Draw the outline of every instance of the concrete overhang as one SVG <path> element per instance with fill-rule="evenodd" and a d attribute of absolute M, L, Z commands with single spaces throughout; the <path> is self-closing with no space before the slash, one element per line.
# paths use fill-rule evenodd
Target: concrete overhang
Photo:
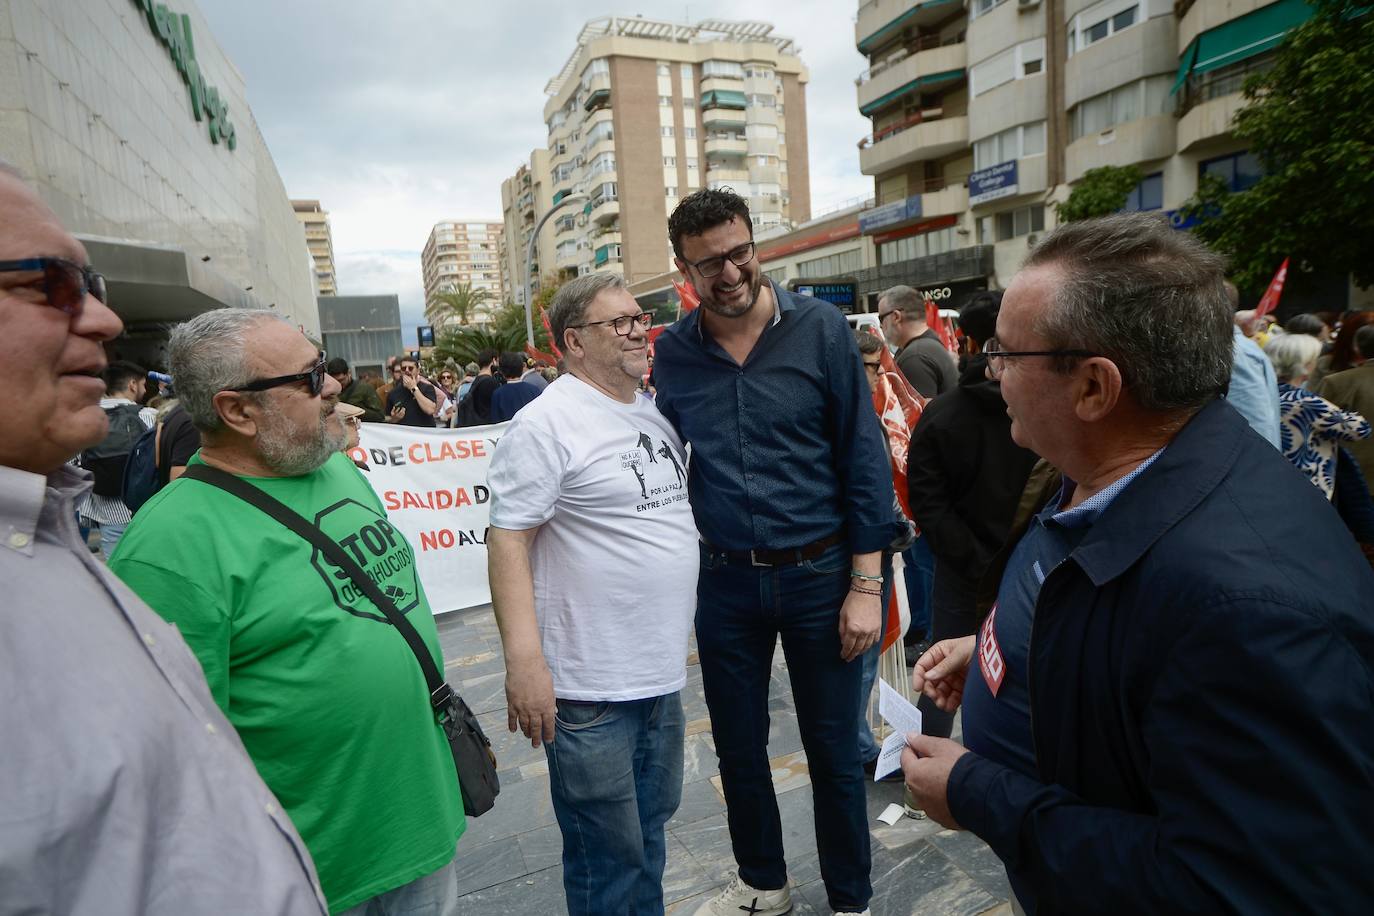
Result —
<path fill-rule="evenodd" d="M 204 312 L 223 307 L 266 309 L 268 305 L 234 281 L 177 247 L 148 242 L 93 236 L 79 235 L 94 268 L 105 276 L 111 308 L 128 324 L 184 321 Z"/>

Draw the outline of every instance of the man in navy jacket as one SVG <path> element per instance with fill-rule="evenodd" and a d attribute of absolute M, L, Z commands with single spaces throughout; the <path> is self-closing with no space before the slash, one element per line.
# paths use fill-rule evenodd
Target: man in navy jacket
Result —
<path fill-rule="evenodd" d="M 1223 400 L 1231 359 L 1230 317 L 1219 257 L 1151 214 L 1122 214 L 1063 226 L 1041 243 L 1006 292 L 990 361 L 1008 405 L 1014 439 L 1063 470 L 1062 491 L 1030 523 L 1003 573 L 997 604 L 975 637 L 938 643 L 918 663 L 912 682 L 948 710 L 963 702 L 966 748 L 942 739 L 912 736 L 903 761 L 907 782 L 932 818 L 975 831 L 1002 857 L 1021 905 L 1030 913 L 1340 912 L 1374 897 L 1374 618 L 1374 576 L 1328 503 Z"/>

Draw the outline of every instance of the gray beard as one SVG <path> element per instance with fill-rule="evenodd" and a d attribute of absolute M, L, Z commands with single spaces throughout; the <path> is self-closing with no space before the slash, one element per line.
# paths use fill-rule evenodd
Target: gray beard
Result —
<path fill-rule="evenodd" d="M 321 415 L 317 426 L 308 433 L 292 428 L 281 413 L 269 403 L 264 404 L 264 415 L 257 434 L 256 445 L 263 462 L 276 473 L 285 476 L 303 476 L 321 467 L 334 453 L 342 450 L 347 442 L 346 429 L 336 434 L 329 432 L 327 415 Z"/>

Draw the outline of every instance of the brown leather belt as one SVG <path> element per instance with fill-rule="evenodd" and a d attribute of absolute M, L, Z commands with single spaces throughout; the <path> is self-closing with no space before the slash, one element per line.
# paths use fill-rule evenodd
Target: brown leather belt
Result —
<path fill-rule="evenodd" d="M 818 557 L 831 547 L 843 542 L 846 534 L 842 529 L 830 535 L 800 547 L 780 549 L 724 550 L 702 542 L 708 552 L 718 557 L 722 557 L 730 564 L 743 564 L 759 567 L 799 565 L 804 562 Z"/>

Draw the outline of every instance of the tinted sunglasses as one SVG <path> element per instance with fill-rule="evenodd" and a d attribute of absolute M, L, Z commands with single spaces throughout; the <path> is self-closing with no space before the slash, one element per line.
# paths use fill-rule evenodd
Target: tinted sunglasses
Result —
<path fill-rule="evenodd" d="M 249 392 L 260 391 L 308 380 L 311 397 L 320 395 L 326 374 L 326 354 L 321 351 L 316 362 L 311 369 L 305 372 L 253 381 L 244 385 L 222 390 L 234 392 Z"/>
<path fill-rule="evenodd" d="M 41 273 L 45 298 L 50 305 L 73 317 L 80 316 L 85 298 L 89 294 L 102 303 L 108 302 L 105 277 L 88 266 L 83 266 L 63 258 L 41 257 L 23 260 L 0 262 L 0 272 L 28 272 Z"/>

